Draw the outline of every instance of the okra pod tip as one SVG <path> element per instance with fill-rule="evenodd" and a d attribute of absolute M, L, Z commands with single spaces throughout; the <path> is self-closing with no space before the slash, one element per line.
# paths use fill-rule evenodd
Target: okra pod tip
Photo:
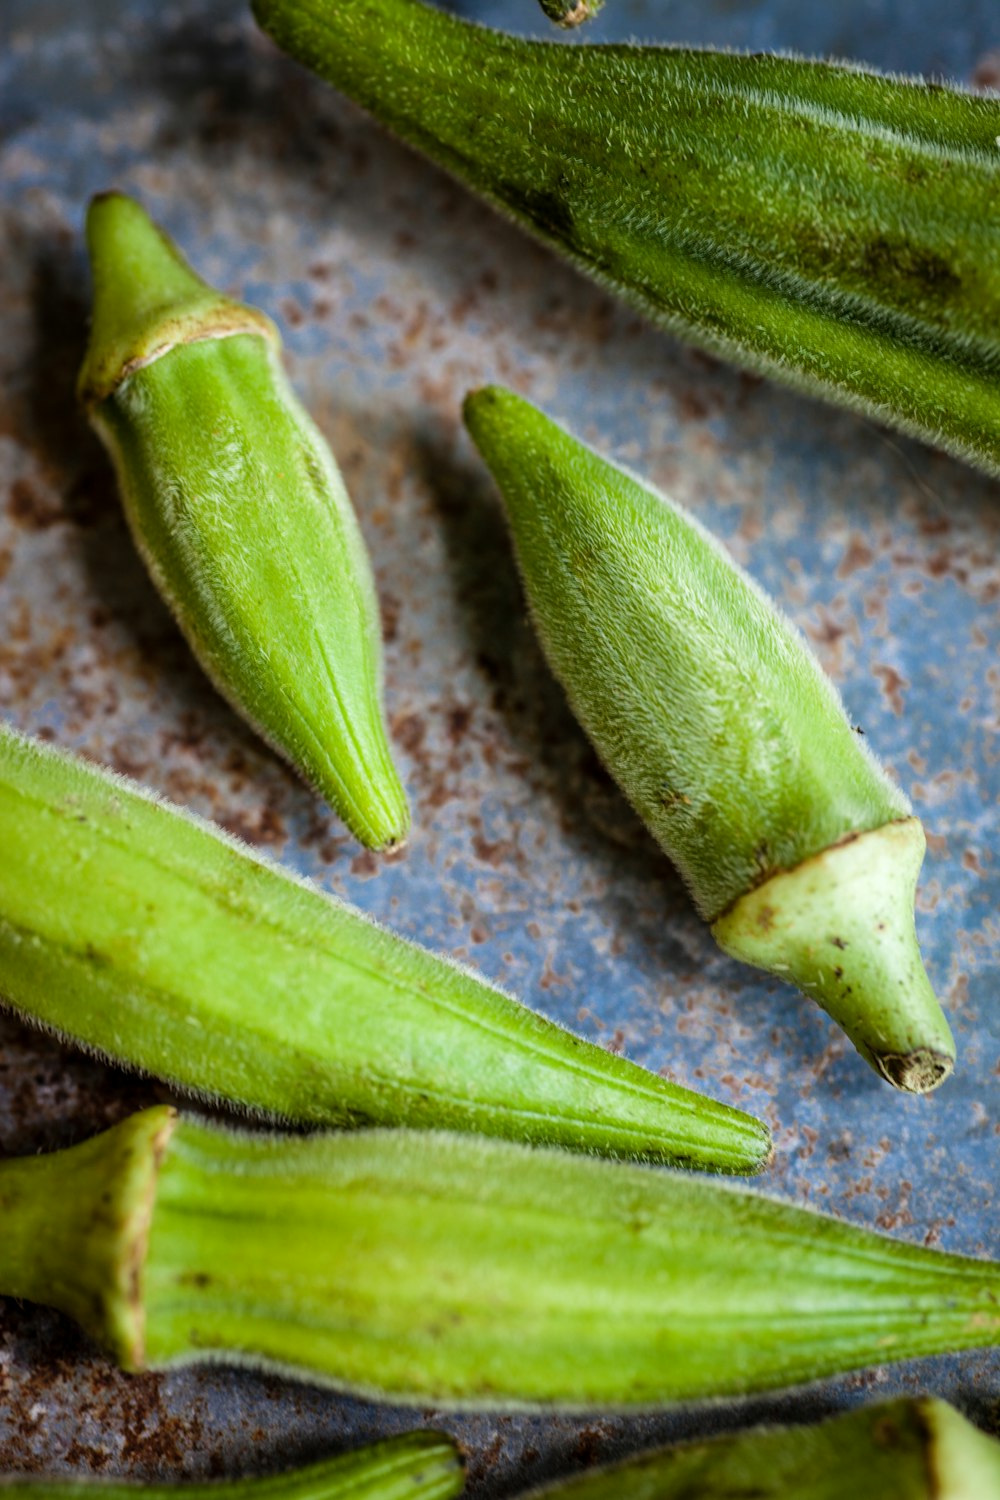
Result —
<path fill-rule="evenodd" d="M 381 636 L 375 585 L 361 532 L 333 455 L 296 396 L 283 370 L 279 334 L 270 319 L 207 286 L 138 203 L 119 192 L 94 198 L 87 217 L 87 238 L 93 274 L 94 310 L 89 343 L 79 381 L 79 396 L 115 467 L 127 522 L 148 571 L 205 671 L 225 698 L 333 806 L 359 840 L 374 849 L 399 845 L 410 827 L 406 797 L 391 756 L 383 714 Z"/>
<path fill-rule="evenodd" d="M 529 608 L 548 661 L 602 760 L 685 880 L 697 907 L 725 951 L 795 983 L 828 1011 L 879 1075 L 906 1091 L 926 1092 L 947 1077 L 956 1055 L 953 1038 L 924 968 L 915 931 L 914 898 L 926 837 L 907 800 L 851 726 L 838 695 L 800 635 L 698 521 L 666 497 L 586 447 L 523 398 L 496 386 L 467 395 L 464 422 L 500 488 Z"/>

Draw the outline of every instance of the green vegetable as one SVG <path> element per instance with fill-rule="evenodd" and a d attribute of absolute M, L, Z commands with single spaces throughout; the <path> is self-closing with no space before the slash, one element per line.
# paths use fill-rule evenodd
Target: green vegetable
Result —
<path fill-rule="evenodd" d="M 1000 100 L 846 66 L 778 57 L 626 45 L 573 47 L 521 40 L 471 24 L 419 0 L 252 0 L 255 17 L 278 44 L 574 262 L 669 329 L 722 356 L 927 439 L 993 473 L 1000 472 L 1000 216 L 991 210 L 1000 187 Z"/>
<path fill-rule="evenodd" d="M 604 0 L 539 0 L 542 10 L 550 20 L 561 27 L 568 29 L 574 28 L 596 15 L 603 7 Z"/>
<path fill-rule="evenodd" d="M 586 448 L 528 402 L 500 388 L 486 388 L 466 398 L 465 421 L 503 494 L 529 606 L 550 664 L 600 756 L 688 884 L 697 906 L 725 951 L 795 981 L 836 1019 L 878 1073 L 901 1088 L 919 1092 L 935 1087 L 952 1069 L 955 1045 L 921 963 L 914 927 L 914 891 L 926 840 L 906 801 L 852 729 L 835 690 L 800 637 L 706 531 L 679 507 Z"/>
<path fill-rule="evenodd" d="M 7 1500 L 139 1500 L 267 1500 L 449 1500 L 463 1492 L 463 1469 L 454 1444 L 446 1435 L 420 1430 L 329 1459 L 272 1476 L 203 1483 L 133 1483 L 103 1479 L 84 1480 L 32 1478 L 0 1480 L 0 1494 Z"/>
<path fill-rule="evenodd" d="M 365 1395 L 464 1406 L 625 1406 L 759 1391 L 899 1358 L 1000 1343 L 1000 1266 L 908 1245 L 796 1207 L 685 1176 L 466 1136 L 380 1131 L 289 1138 L 230 1134 L 160 1106 L 70 1150 L 0 1163 L 0 1293 L 55 1306 L 73 1316 L 129 1370 L 211 1360 L 265 1366 Z"/>
<path fill-rule="evenodd" d="M 881 1403 L 850 1412 L 813 1426 L 750 1431 L 655 1451 L 535 1492 L 534 1500 L 859 1500 L 1000 1500 L 1000 1443 L 980 1432 L 946 1402 L 925 1396 Z"/>
<path fill-rule="evenodd" d="M 126 781 L 0 729 L 0 997 L 20 1014 L 109 1057 L 211 1097 L 225 1099 L 289 1120 L 315 1124 L 367 1121 L 469 1130 L 737 1172 L 757 1171 L 770 1151 L 769 1131 L 753 1118 L 677 1086 L 566 1032 L 463 969 L 379 928 L 364 915 L 281 871 L 199 821 L 170 809 Z"/>
<path fill-rule="evenodd" d="M 376 848 L 402 841 L 410 824 L 405 796 L 392 762 L 382 715 L 381 646 L 376 593 L 364 544 L 338 469 L 323 438 L 300 405 L 283 371 L 277 329 L 263 314 L 227 299 L 199 280 L 135 201 L 114 192 L 93 199 L 86 225 L 94 279 L 94 319 L 79 388 L 91 420 L 113 459 L 128 522 L 149 572 L 206 672 L 235 709 L 327 799 L 362 842 Z"/>

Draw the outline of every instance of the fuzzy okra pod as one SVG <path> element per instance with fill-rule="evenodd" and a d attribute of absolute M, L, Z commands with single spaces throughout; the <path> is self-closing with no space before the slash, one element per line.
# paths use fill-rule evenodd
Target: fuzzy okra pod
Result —
<path fill-rule="evenodd" d="M 529 1500 L 857 1500 L 857 1496 L 891 1500 L 1000 1500 L 1000 1442 L 980 1432 L 948 1403 L 927 1396 L 885 1402 L 846 1413 L 815 1425 L 753 1430 L 651 1452 L 534 1492 Z"/>
<path fill-rule="evenodd" d="M 457 18 L 421 0 L 252 0 L 256 18 L 277 43 L 564 255 L 670 330 L 719 355 L 923 437 L 993 473 L 1000 472 L 1000 217 L 990 209 L 1000 188 L 1000 100 L 835 64 L 668 47 L 617 45 L 572 47 L 511 37 Z"/>
<path fill-rule="evenodd" d="M 584 446 L 523 398 L 491 386 L 467 397 L 465 423 L 501 490 L 530 609 L 548 660 L 601 758 L 683 877 L 724 951 L 796 982 L 834 1017 L 870 1064 L 895 1086 L 919 1093 L 933 1088 L 952 1071 L 955 1044 L 922 964 L 914 927 L 914 888 L 926 845 L 922 825 L 849 723 L 835 689 L 800 636 L 706 530 L 678 506 Z"/>
<path fill-rule="evenodd" d="M 409 812 L 387 741 L 382 708 L 381 636 L 375 587 L 363 539 L 333 456 L 283 374 L 278 332 L 269 318 L 218 293 L 199 279 L 136 202 L 116 192 L 94 198 L 86 222 L 94 285 L 94 315 L 78 392 L 113 461 L 130 529 L 151 576 L 204 669 L 229 703 L 327 799 L 359 840 L 374 849 L 402 841 L 409 828 Z"/>
<path fill-rule="evenodd" d="M 1000 1266 L 900 1242 L 793 1206 L 693 1177 L 469 1136 L 381 1130 L 299 1137 L 233 1134 L 158 1106 L 70 1150 L 0 1163 L 0 1293 L 55 1306 L 73 1317 L 127 1369 L 157 1368 L 195 1360 L 251 1363 L 366 1395 L 460 1406 L 626 1406 L 760 1391 L 897 1359 L 1000 1343 Z"/>
<path fill-rule="evenodd" d="M 132 1483 L 121 1481 L 30 1478 L 0 1481 L 0 1495 L 5 1500 L 246 1500 L 451 1500 L 462 1493 L 464 1482 L 463 1466 L 453 1441 L 443 1434 L 420 1430 L 272 1476 L 201 1483 Z"/>
<path fill-rule="evenodd" d="M 560 1028 L 450 961 L 392 935 L 351 907 L 284 872 L 202 822 L 158 802 L 138 786 L 0 728 L 0 1004 L 99 1053 L 200 1093 L 300 1123 L 370 1122 L 470 1130 L 733 1172 L 756 1172 L 770 1154 L 768 1127 L 736 1110 L 675 1085 Z"/>

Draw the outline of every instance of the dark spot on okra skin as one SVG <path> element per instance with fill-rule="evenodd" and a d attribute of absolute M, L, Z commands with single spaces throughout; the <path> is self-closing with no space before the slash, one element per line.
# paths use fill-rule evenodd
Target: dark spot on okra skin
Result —
<path fill-rule="evenodd" d="M 521 187 L 515 183 L 504 182 L 499 185 L 500 196 L 515 211 L 530 219 L 542 229 L 572 244 L 575 236 L 575 222 L 573 213 L 569 206 L 559 194 L 551 189 L 537 190 Z"/>

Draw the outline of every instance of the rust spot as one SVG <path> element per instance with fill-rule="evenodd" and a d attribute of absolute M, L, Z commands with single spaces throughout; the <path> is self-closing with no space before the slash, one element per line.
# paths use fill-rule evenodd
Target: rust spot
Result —
<path fill-rule="evenodd" d="M 755 919 L 755 924 L 762 933 L 767 933 L 773 930 L 775 924 L 776 912 L 774 908 L 768 904 L 764 904 L 757 912 Z"/>

